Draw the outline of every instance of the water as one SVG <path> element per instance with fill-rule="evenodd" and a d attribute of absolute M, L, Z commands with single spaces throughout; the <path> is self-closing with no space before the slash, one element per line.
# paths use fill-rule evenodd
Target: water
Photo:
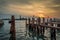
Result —
<path fill-rule="evenodd" d="M 22 20 L 18 21 L 16 20 L 15 24 L 16 30 L 16 40 L 21 40 L 19 39 L 23 40 L 21 39 L 25 40 L 24 39 L 26 32 L 25 21 L 20 21 Z M 0 26 L 0 40 L 9 40 L 10 36 L 9 31 L 10 33 L 10 26 L 11 26 L 8 22 L 10 21 L 8 20 L 4 20 L 4 24 L 1 28 Z"/>
<path fill-rule="evenodd" d="M 31 36 L 30 38 L 29 35 L 25 36 L 26 34 L 26 30 L 25 21 L 20 20 L 16 20 L 15 22 L 16 34 L 16 40 L 33 40 Z M 10 32 L 9 34 L 10 30 L 10 26 L 11 26 L 8 22 L 10 21 L 8 20 L 4 20 L 4 24 L 1 28 L 0 26 L 0 40 L 9 40 L 10 36 Z M 60 34 L 57 34 L 57 40 L 60 40 Z M 45 35 L 47 36 L 49 34 L 46 29 L 46 34 Z M 34 40 L 36 40 L 35 38 Z M 40 40 L 42 40 L 41 38 Z M 48 38 L 47 40 L 49 40 Z M 47 35 L 47 33 L 48 33 L 48 34 Z M 27 37 L 27 38 L 26 39 L 26 37 Z"/>
<path fill-rule="evenodd" d="M 4 21 L 4 25 L 1 27 L 0 28 L 0 40 L 8 40 L 10 36 L 9 32 L 10 30 L 10 24 L 8 24 L 8 21 Z"/>

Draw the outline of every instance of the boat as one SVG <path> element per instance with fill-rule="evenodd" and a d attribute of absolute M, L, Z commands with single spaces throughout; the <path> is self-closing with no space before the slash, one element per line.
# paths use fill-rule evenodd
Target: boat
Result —
<path fill-rule="evenodd" d="M 2 19 L 0 19 L 0 26 L 3 26 L 4 23 Z"/>

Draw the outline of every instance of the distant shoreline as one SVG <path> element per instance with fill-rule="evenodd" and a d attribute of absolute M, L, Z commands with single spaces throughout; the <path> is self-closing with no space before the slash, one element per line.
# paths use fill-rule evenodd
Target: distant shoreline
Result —
<path fill-rule="evenodd" d="M 17 20 L 27 20 L 25 19 L 14 19 Z M 4 20 L 12 20 L 10 19 L 1 19 Z"/>

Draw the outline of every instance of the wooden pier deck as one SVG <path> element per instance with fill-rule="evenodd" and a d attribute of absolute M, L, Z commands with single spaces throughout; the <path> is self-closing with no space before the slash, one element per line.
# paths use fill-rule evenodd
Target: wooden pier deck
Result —
<path fill-rule="evenodd" d="M 28 28 L 30 33 L 31 32 L 32 30 L 32 35 L 33 35 L 35 35 L 35 36 L 33 36 L 33 39 L 36 35 L 36 37 L 37 39 L 38 40 L 41 38 L 43 40 L 57 40 L 56 37 L 56 29 L 57 31 L 60 30 L 60 26 L 57 25 L 60 24 L 59 22 L 49 22 L 47 21 L 46 23 L 44 17 L 42 20 L 39 18 L 38 17 L 36 21 L 35 18 L 32 18 L 32 21 L 29 17 L 27 24 L 26 25 Z M 46 28 L 50 30 L 49 34 L 50 32 L 50 39 L 44 39 L 49 37 L 44 36 L 45 34 L 45 33 Z M 31 34 L 28 34 L 30 35 L 31 35 Z M 50 19 L 50 21 L 51 21 L 51 20 Z M 31 30 L 31 31 L 30 32 L 30 30 Z"/>
<path fill-rule="evenodd" d="M 35 19 L 34 16 L 31 20 L 30 18 L 24 20 L 26 20 L 26 36 L 30 35 L 28 36 L 33 38 L 32 40 L 35 40 L 34 38 L 35 38 L 36 36 L 36 40 L 37 40 L 41 40 L 39 39 L 46 40 L 57 40 L 56 35 L 56 33 L 59 29 L 60 31 L 60 26 L 57 25 L 60 24 L 60 23 L 56 22 L 52 22 L 52 19 L 48 20 L 50 19 L 45 20 L 45 18 L 42 18 L 42 19 L 39 17 Z M 15 30 L 16 32 L 15 25 L 15 17 L 13 15 L 11 18 L 10 24 L 11 22 L 11 26 L 10 31 L 11 35 L 10 40 L 16 40 L 16 34 Z M 50 36 L 49 35 L 46 36 L 45 35 L 46 31 L 44 30 L 46 30 L 49 29 L 49 33 L 48 31 L 49 34 L 50 32 Z M 48 39 L 46 38 L 50 38 Z M 47 37 L 48 36 L 49 36 L 49 37 Z"/>

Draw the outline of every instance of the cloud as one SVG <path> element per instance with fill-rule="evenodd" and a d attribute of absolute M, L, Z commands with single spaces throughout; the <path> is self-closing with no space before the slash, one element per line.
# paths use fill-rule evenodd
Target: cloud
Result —
<path fill-rule="evenodd" d="M 60 5 L 60 0 L 53 0 L 54 5 L 55 4 Z"/>
<path fill-rule="evenodd" d="M 9 13 L 14 14 L 29 15 L 34 15 L 36 13 L 41 13 L 46 15 L 55 17 L 59 17 L 60 11 L 60 0 L 0 0 L 0 15 L 1 13 L 6 14 L 11 14 Z"/>

